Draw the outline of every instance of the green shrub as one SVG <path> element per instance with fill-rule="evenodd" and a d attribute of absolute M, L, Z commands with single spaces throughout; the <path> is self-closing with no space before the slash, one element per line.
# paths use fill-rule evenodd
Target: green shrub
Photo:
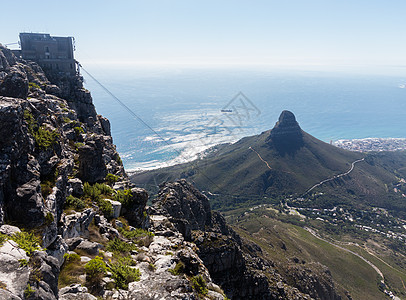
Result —
<path fill-rule="evenodd" d="M 86 273 L 86 277 L 87 285 L 91 292 L 96 292 L 100 290 L 101 288 L 101 283 L 102 279 L 109 270 L 106 264 L 101 257 L 97 256 L 96 257 L 88 262 L 84 267 Z"/>
<path fill-rule="evenodd" d="M 86 274 L 90 278 L 94 278 L 105 275 L 107 273 L 108 269 L 107 265 L 106 264 L 100 256 L 96 256 L 95 258 L 90 260 L 85 266 L 85 270 Z"/>
<path fill-rule="evenodd" d="M 94 185 L 90 185 L 87 181 L 84 185 L 84 193 L 83 198 L 88 199 L 92 200 L 90 201 L 96 202 L 100 209 L 106 217 L 110 217 L 113 213 L 113 209 L 112 204 L 108 201 L 103 199 L 103 195 L 105 197 L 109 197 L 113 193 L 113 189 L 107 185 L 106 184 L 102 184 L 96 183 Z"/>
<path fill-rule="evenodd" d="M 18 261 L 20 265 L 20 267 L 24 267 L 29 265 L 28 264 L 29 262 L 25 259 L 22 259 L 18 260 Z"/>
<path fill-rule="evenodd" d="M 0 247 L 3 245 L 6 240 L 7 240 L 11 238 L 7 235 L 0 233 Z"/>
<path fill-rule="evenodd" d="M 38 125 L 36 121 L 31 112 L 27 109 L 25 109 L 24 112 L 24 119 L 27 123 L 30 134 L 33 135 L 35 141 L 37 146 L 42 149 L 47 149 L 57 143 L 57 141 L 59 137 L 59 133 L 55 130 L 51 131 L 46 129 L 44 126 L 40 127 L 38 127 Z"/>
<path fill-rule="evenodd" d="M 96 183 L 94 185 L 90 185 L 87 181 L 84 185 L 84 197 L 90 198 L 93 201 L 97 202 L 100 198 L 101 194 L 107 197 L 111 195 L 113 193 L 113 189 L 107 185 L 106 184 L 102 184 Z"/>
<path fill-rule="evenodd" d="M 112 278 L 115 282 L 117 288 L 122 289 L 127 289 L 129 283 L 135 281 L 139 281 L 141 273 L 140 273 L 139 269 L 133 268 L 124 263 L 120 260 L 116 261 L 118 262 L 113 263 L 110 265 L 110 269 L 112 274 Z"/>
<path fill-rule="evenodd" d="M 42 149 L 47 149 L 51 147 L 55 144 L 56 144 L 59 137 L 59 134 L 56 129 L 51 131 L 42 126 L 36 131 L 35 131 L 33 135 L 35 140 L 38 147 Z"/>
<path fill-rule="evenodd" d="M 185 265 L 183 262 L 179 261 L 173 269 L 168 269 L 169 272 L 173 275 L 182 275 L 180 274 L 184 273 Z"/>
<path fill-rule="evenodd" d="M 152 243 L 154 235 L 153 233 L 142 229 L 138 228 L 132 231 L 128 230 L 127 229 L 118 227 L 117 229 L 123 236 L 132 241 L 136 243 L 140 246 L 145 246 L 147 247 Z"/>
<path fill-rule="evenodd" d="M 132 197 L 131 190 L 127 189 L 128 190 L 122 190 L 124 191 L 118 190 L 117 192 L 114 196 L 114 200 L 118 201 L 122 203 L 122 205 L 127 207 L 131 205 Z"/>
<path fill-rule="evenodd" d="M 125 237 L 128 239 L 135 240 L 136 240 L 141 237 L 148 236 L 154 237 L 154 233 L 148 231 L 140 228 L 134 228 L 136 229 L 131 231 L 124 228 L 117 227 L 118 231 Z"/>
<path fill-rule="evenodd" d="M 63 119 L 64 123 L 71 123 L 71 119 L 67 117 L 64 117 Z"/>
<path fill-rule="evenodd" d="M 207 295 L 208 291 L 206 282 L 202 276 L 200 275 L 199 275 L 192 277 L 192 279 L 191 280 L 193 289 L 199 294 L 203 295 Z"/>
<path fill-rule="evenodd" d="M 85 182 L 83 191 L 84 193 L 84 197 L 90 198 L 90 200 L 95 201 L 99 200 L 99 198 L 101 194 L 100 190 L 98 189 L 93 185 L 91 185 L 87 182 Z"/>
<path fill-rule="evenodd" d="M 81 142 L 75 142 L 74 145 L 76 151 L 80 148 L 84 146 L 85 144 Z"/>
<path fill-rule="evenodd" d="M 20 232 L 15 234 L 11 236 L 11 239 L 16 242 L 21 249 L 25 250 L 28 256 L 32 256 L 31 255 L 34 251 L 39 250 L 41 249 L 40 244 L 40 238 L 39 238 L 33 234 L 35 233 L 30 233 L 23 231 Z"/>
<path fill-rule="evenodd" d="M 77 126 L 75 127 L 74 128 L 74 129 L 76 136 L 80 136 L 79 135 L 84 133 L 84 129 L 81 127 Z"/>
<path fill-rule="evenodd" d="M 99 190 L 102 195 L 108 196 L 112 195 L 112 194 L 114 191 L 111 187 L 105 184 L 96 183 L 94 186 L 95 188 Z"/>
<path fill-rule="evenodd" d="M 47 212 L 47 214 L 45 216 L 45 223 L 46 225 L 50 225 L 54 220 L 54 216 L 51 212 Z"/>
<path fill-rule="evenodd" d="M 27 286 L 24 292 L 25 299 L 26 298 L 30 298 L 31 296 L 35 291 L 30 285 L 31 284 L 27 284 Z"/>
<path fill-rule="evenodd" d="M 80 255 L 76 253 L 70 253 L 72 254 L 66 253 L 65 252 L 64 257 L 63 255 L 66 265 L 67 263 L 80 262 L 81 260 Z"/>
<path fill-rule="evenodd" d="M 113 207 L 111 203 L 111 202 L 108 201 L 103 199 L 99 199 L 97 202 L 99 208 L 102 212 L 105 217 L 110 218 L 113 214 Z"/>
<path fill-rule="evenodd" d="M 71 195 L 69 195 L 66 199 L 65 204 L 65 208 L 71 208 L 75 210 L 80 210 L 86 207 L 85 202 L 81 199 L 75 197 Z"/>
<path fill-rule="evenodd" d="M 32 114 L 28 109 L 25 109 L 24 112 L 24 119 L 26 122 L 27 123 L 29 132 L 33 135 L 34 133 L 34 131 L 36 131 L 38 127 L 37 123 Z"/>
<path fill-rule="evenodd" d="M 116 183 L 119 177 L 110 173 L 106 175 L 105 180 L 110 186 L 114 185 L 115 181 Z"/>
<path fill-rule="evenodd" d="M 33 82 L 29 82 L 29 88 L 33 88 L 40 89 L 42 88 L 37 84 Z"/>
<path fill-rule="evenodd" d="M 126 242 L 123 241 L 118 238 L 114 238 L 114 239 L 109 241 L 106 247 L 106 250 L 117 254 L 121 253 L 122 254 L 128 253 L 133 250 L 138 250 L 137 246 L 133 244 Z"/>

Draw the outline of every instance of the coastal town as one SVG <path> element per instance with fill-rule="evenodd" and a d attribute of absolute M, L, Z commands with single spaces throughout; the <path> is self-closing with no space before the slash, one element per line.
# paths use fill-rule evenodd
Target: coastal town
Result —
<path fill-rule="evenodd" d="M 330 143 L 333 145 L 347 150 L 360 152 L 387 151 L 391 151 L 406 150 L 406 138 L 367 138 L 363 139 L 341 139 Z"/>

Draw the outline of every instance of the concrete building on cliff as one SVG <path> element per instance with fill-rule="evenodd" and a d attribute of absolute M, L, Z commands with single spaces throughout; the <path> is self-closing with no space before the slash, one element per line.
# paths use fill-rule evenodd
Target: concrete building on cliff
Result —
<path fill-rule="evenodd" d="M 47 74 L 48 72 L 63 73 L 73 75 L 77 74 L 77 64 L 74 58 L 74 51 L 75 49 L 73 37 L 56 37 L 49 34 L 41 33 L 19 33 L 21 50 L 13 50 L 13 53 L 18 57 L 37 62 Z"/>

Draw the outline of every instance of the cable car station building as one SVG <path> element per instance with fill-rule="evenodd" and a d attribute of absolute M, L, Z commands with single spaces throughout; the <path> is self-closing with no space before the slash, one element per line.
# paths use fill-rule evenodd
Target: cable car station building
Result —
<path fill-rule="evenodd" d="M 69 75 L 73 75 L 77 74 L 77 68 L 73 53 L 75 49 L 73 37 L 58 37 L 50 36 L 50 34 L 38 33 L 19 33 L 21 50 L 13 50 L 15 55 L 24 59 L 33 61 L 37 63 L 43 68 L 45 72 L 54 72 Z"/>

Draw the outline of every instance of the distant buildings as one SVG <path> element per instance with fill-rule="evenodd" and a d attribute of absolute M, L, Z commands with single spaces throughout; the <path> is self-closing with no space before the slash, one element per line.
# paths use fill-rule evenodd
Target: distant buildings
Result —
<path fill-rule="evenodd" d="M 363 152 L 380 151 L 391 151 L 406 150 L 406 138 L 366 138 L 364 139 L 360 139 L 346 140 L 344 139 L 333 142 L 333 145 L 345 149 L 353 151 Z"/>
<path fill-rule="evenodd" d="M 26 60 L 31 60 L 36 62 L 47 72 L 63 73 L 71 75 L 75 75 L 77 72 L 77 66 L 74 57 L 74 37 L 58 37 L 50 36 L 50 34 L 38 33 L 19 33 L 21 50 L 13 50 L 15 55 Z"/>

